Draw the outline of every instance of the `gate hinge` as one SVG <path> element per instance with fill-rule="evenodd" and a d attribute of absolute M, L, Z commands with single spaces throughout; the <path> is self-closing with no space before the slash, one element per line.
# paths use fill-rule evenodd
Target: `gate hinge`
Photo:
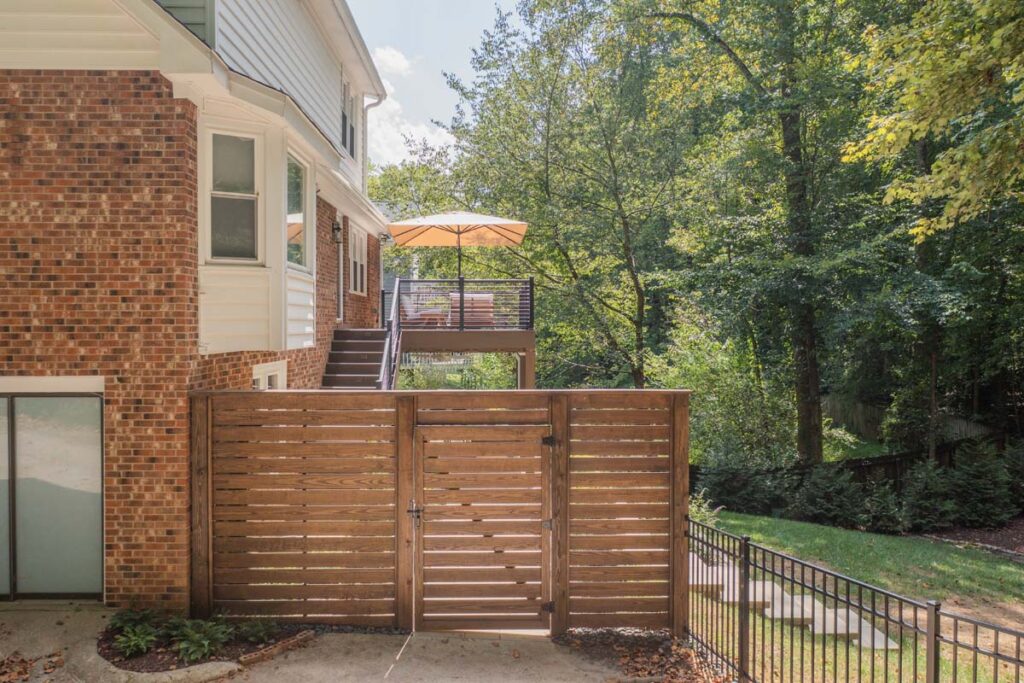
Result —
<path fill-rule="evenodd" d="M 556 446 L 556 441 L 554 435 L 548 435 L 541 438 L 542 445 L 549 446 Z"/>
<path fill-rule="evenodd" d="M 553 520 L 551 519 L 544 519 L 546 520 L 542 520 L 542 528 L 548 530 L 552 530 L 553 528 Z"/>
<path fill-rule="evenodd" d="M 540 609 L 543 612 L 554 613 L 554 601 L 550 601 L 541 604 Z"/>

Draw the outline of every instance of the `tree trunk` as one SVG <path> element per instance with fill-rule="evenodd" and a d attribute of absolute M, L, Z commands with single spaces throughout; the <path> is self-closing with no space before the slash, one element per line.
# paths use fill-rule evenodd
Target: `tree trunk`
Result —
<path fill-rule="evenodd" d="M 820 377 L 816 343 L 817 339 L 815 306 L 809 298 L 813 289 L 806 273 L 800 271 L 794 284 L 799 298 L 791 304 L 791 335 L 797 408 L 797 454 L 804 463 L 820 463 L 823 459 L 823 440 Z M 787 214 L 787 225 L 793 254 L 802 259 L 813 256 L 815 251 L 811 233 L 810 209 L 808 203 L 807 175 L 802 156 L 801 115 L 796 104 L 779 114 L 783 143 L 783 153 L 787 162 L 785 174 Z"/>

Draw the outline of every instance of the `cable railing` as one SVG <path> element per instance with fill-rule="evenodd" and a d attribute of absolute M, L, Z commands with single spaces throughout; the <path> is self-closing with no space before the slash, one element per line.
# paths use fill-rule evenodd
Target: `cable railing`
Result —
<path fill-rule="evenodd" d="M 747 539 L 691 520 L 688 524 L 690 548 L 689 582 L 690 586 L 689 633 L 696 647 L 722 672 L 741 681 L 820 681 L 824 683 L 850 683 L 854 681 L 917 682 L 989 682 L 1022 683 L 1024 633 L 943 610 L 937 601 L 921 602 L 878 588 L 751 542 Z"/>
<path fill-rule="evenodd" d="M 382 298 L 381 315 L 387 315 L 384 325 L 387 331 L 378 380 L 378 387 L 383 390 L 391 390 L 395 388 L 397 381 L 397 371 L 400 358 L 401 328 L 401 317 L 397 311 L 398 299 L 393 297 L 390 301 L 383 298 L 383 291 Z M 400 287 L 401 279 L 396 279 L 395 283 L 396 287 Z M 389 303 L 391 308 L 384 308 Z"/>
<path fill-rule="evenodd" d="M 402 328 L 406 330 L 441 330 L 478 331 L 531 330 L 534 325 L 534 282 L 532 278 L 520 280 L 485 280 L 460 278 L 451 280 L 397 280 L 393 291 L 382 293 L 382 310 L 395 310 L 393 304 L 398 303 L 396 314 Z"/>

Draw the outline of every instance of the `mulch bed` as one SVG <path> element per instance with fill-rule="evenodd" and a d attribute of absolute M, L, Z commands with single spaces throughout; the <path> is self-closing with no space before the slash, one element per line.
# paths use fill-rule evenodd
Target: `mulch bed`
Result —
<path fill-rule="evenodd" d="M 592 660 L 617 666 L 621 671 L 625 680 L 656 681 L 667 683 L 716 683 L 728 680 L 710 675 L 706 666 L 691 648 L 681 641 L 674 639 L 667 631 L 654 631 L 635 629 L 571 629 L 566 634 L 553 638 L 555 643 L 575 650 Z"/>
<path fill-rule="evenodd" d="M 1013 520 L 1005 527 L 998 529 L 972 529 L 960 528 L 943 531 L 935 534 L 936 537 L 954 542 L 973 544 L 981 544 L 995 547 L 1019 554 L 1024 554 L 1024 515 Z"/>
<path fill-rule="evenodd" d="M 146 654 L 128 659 L 123 658 L 114 647 L 113 642 L 115 633 L 109 628 L 102 633 L 97 644 L 97 650 L 100 655 L 119 668 L 135 672 L 156 672 L 174 670 L 197 664 L 215 661 L 236 661 L 243 656 L 257 651 L 291 637 L 302 631 L 311 630 L 318 635 L 329 632 L 354 633 L 405 634 L 403 630 L 394 628 L 295 624 L 282 624 L 276 637 L 267 643 L 259 644 L 244 642 L 232 642 L 224 648 L 215 656 L 187 665 L 179 659 L 174 650 L 166 644 L 162 643 Z M 6 683 L 5 679 L 0 678 L 0 683 Z"/>

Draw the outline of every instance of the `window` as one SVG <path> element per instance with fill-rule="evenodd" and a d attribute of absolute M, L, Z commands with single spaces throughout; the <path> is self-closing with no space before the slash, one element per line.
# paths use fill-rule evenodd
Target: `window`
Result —
<path fill-rule="evenodd" d="M 355 105 L 356 99 L 351 87 L 347 82 L 343 82 L 342 87 L 342 113 L 341 138 L 342 148 L 346 150 L 353 159 L 356 157 L 356 131 L 355 122 L 356 118 Z"/>
<path fill-rule="evenodd" d="M 258 195 L 256 183 L 256 142 L 254 138 L 214 133 L 212 137 L 212 178 L 210 202 L 210 257 L 217 259 L 254 261 L 258 259 Z"/>
<path fill-rule="evenodd" d="M 305 167 L 292 156 L 288 154 L 287 165 L 287 210 L 286 229 L 287 259 L 289 263 L 303 267 L 307 267 L 308 251 L 306 222 L 307 218 L 306 203 L 307 172 Z"/>
<path fill-rule="evenodd" d="M 352 226 L 349 237 L 350 288 L 353 293 L 367 294 L 366 274 L 367 252 L 367 235 L 365 231 Z"/>
<path fill-rule="evenodd" d="M 283 360 L 253 366 L 253 374 L 252 387 L 256 390 L 282 390 L 287 388 L 287 361 Z"/>

